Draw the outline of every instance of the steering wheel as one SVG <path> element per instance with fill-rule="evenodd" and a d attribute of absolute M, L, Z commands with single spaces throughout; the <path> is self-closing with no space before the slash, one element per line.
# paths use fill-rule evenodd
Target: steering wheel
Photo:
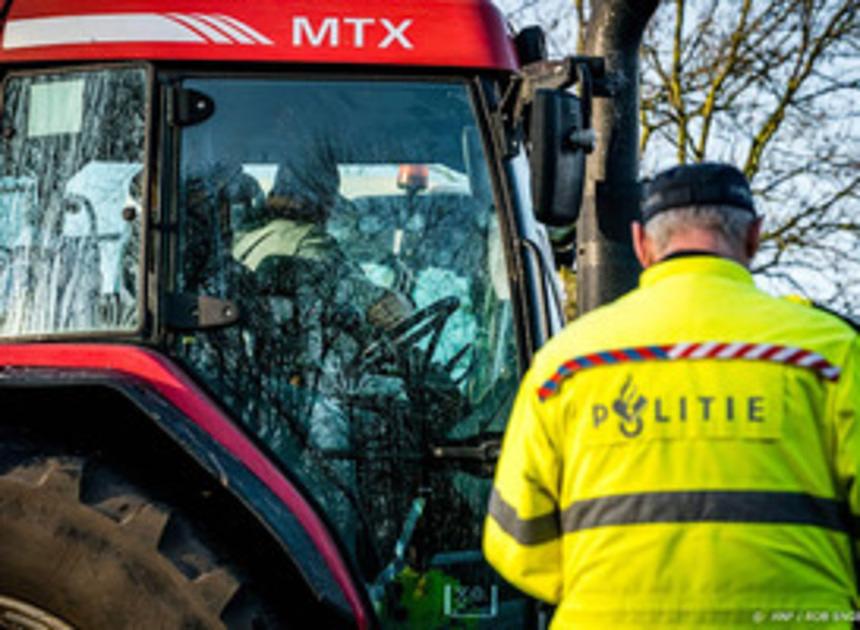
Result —
<path fill-rule="evenodd" d="M 383 370 L 387 367 L 396 369 L 402 374 L 421 375 L 427 372 L 446 321 L 460 307 L 460 299 L 454 296 L 449 296 L 440 299 L 412 313 L 400 321 L 364 349 L 360 356 L 359 369 L 363 371 L 376 367 Z M 417 343 L 429 337 L 426 349 L 418 350 Z"/>

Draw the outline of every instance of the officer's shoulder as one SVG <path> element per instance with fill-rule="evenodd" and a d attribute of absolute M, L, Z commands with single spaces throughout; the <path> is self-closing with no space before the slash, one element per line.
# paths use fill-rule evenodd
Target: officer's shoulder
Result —
<path fill-rule="evenodd" d="M 839 320 L 844 324 L 850 327 L 855 333 L 860 332 L 860 320 L 830 308 L 820 303 L 814 301 L 804 296 L 792 294 L 781 296 L 784 300 L 815 310 L 815 311 Z"/>
<path fill-rule="evenodd" d="M 619 299 L 582 314 L 570 321 L 558 332 L 551 337 L 537 352 L 532 362 L 532 366 L 538 366 L 538 371 L 553 371 L 564 361 L 582 354 L 607 349 L 609 331 L 618 330 L 611 323 Z"/>

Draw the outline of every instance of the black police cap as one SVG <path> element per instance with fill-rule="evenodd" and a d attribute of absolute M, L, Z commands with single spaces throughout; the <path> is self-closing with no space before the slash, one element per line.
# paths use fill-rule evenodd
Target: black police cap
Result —
<path fill-rule="evenodd" d="M 699 163 L 677 166 L 660 173 L 652 180 L 645 183 L 641 213 L 642 223 L 646 222 L 661 212 L 674 208 L 707 205 L 728 205 L 749 211 L 754 215 L 755 209 L 749 185 L 743 173 L 733 166 L 720 163 Z"/>

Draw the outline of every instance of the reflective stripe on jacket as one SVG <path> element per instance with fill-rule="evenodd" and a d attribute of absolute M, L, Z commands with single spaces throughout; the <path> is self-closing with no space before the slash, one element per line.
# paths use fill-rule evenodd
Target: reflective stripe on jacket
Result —
<path fill-rule="evenodd" d="M 834 624 L 809 619 L 817 627 L 851 627 L 847 621 L 856 605 L 854 530 L 860 507 L 860 490 L 854 480 L 860 467 L 858 335 L 851 328 L 831 315 L 760 292 L 743 266 L 717 257 L 697 256 L 665 261 L 643 272 L 639 288 L 611 304 L 577 319 L 538 353 L 521 386 L 504 440 L 484 535 L 484 554 L 506 579 L 526 592 L 557 605 L 554 628 L 758 626 L 784 611 L 820 611 Z"/>

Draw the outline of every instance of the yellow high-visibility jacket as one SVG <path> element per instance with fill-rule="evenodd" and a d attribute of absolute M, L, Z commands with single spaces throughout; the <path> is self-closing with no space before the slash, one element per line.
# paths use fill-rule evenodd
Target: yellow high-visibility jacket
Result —
<path fill-rule="evenodd" d="M 832 315 L 760 292 L 743 266 L 715 256 L 692 256 L 669 259 L 644 271 L 637 290 L 574 321 L 539 352 L 521 386 L 503 442 L 484 534 L 484 551 L 490 563 L 514 586 L 557 607 L 552 628 L 640 628 L 759 627 L 849 627 L 856 604 L 854 523 L 860 510 L 860 464 L 858 336 L 853 328 Z"/>

